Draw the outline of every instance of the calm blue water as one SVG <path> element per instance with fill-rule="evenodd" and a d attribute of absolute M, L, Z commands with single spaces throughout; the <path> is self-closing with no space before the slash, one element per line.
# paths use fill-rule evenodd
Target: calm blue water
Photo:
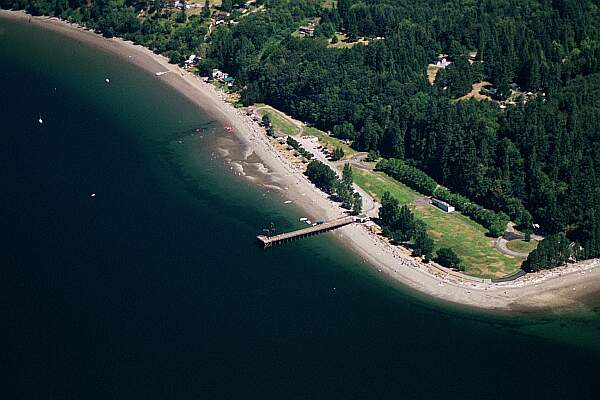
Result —
<path fill-rule="evenodd" d="M 272 220 L 282 229 L 294 225 L 298 214 L 274 198 L 231 174 L 220 158 L 214 156 L 215 137 L 224 133 L 211 117 L 179 97 L 152 76 L 148 76 L 112 56 L 36 28 L 0 20 L 0 113 L 2 123 L 0 215 L 4 232 L 2 259 L 2 311 L 5 336 L 2 364 L 6 383 L 1 390 L 6 399 L 209 398 L 368 398 L 421 399 L 596 398 L 595 380 L 600 363 L 600 317 L 588 316 L 500 317 L 459 310 L 430 302 L 387 283 L 326 235 L 265 251 L 256 245 L 253 237 Z"/>

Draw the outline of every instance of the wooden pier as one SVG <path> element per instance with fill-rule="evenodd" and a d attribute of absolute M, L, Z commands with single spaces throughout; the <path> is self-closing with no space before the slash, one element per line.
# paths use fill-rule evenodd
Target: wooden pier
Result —
<path fill-rule="evenodd" d="M 324 223 L 293 231 L 272 236 L 268 236 L 260 235 L 256 238 L 262 243 L 265 248 L 277 244 L 309 236 L 315 235 L 335 229 L 352 223 L 357 222 L 357 218 L 352 216 L 348 216 L 325 222 Z"/>

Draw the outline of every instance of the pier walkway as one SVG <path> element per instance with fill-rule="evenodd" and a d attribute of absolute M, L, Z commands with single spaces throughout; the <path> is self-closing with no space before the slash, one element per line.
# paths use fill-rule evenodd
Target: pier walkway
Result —
<path fill-rule="evenodd" d="M 272 236 L 268 236 L 260 235 L 256 238 L 262 243 L 265 248 L 277 244 L 297 239 L 322 233 L 356 222 L 363 222 L 362 218 L 360 217 L 347 216 L 306 228 L 293 231 Z"/>

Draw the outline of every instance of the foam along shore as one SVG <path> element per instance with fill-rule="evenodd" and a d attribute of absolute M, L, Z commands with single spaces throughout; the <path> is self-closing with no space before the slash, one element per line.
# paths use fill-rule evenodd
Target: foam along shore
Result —
<path fill-rule="evenodd" d="M 31 17 L 23 12 L 0 10 L 0 17 L 31 24 L 37 28 L 56 32 L 120 57 L 153 75 L 167 84 L 226 126 L 231 134 L 224 138 L 223 153 L 235 167 L 238 175 L 244 175 L 269 189 L 280 192 L 285 200 L 293 200 L 294 205 L 301 207 L 313 220 L 321 219 L 326 220 L 344 216 L 343 210 L 309 182 L 286 158 L 275 149 L 262 128 L 243 111 L 235 108 L 226 101 L 226 96 L 204 80 L 183 70 L 176 65 L 169 64 L 167 59 L 141 46 L 116 38 L 107 39 L 91 31 L 55 18 L 43 17 Z M 443 301 L 485 309 L 502 310 L 539 310 L 581 306 L 589 297 L 600 293 L 600 260 L 596 259 L 550 271 L 529 275 L 517 281 L 499 284 L 481 280 L 462 280 L 453 275 L 434 270 L 408 255 L 400 249 L 389 245 L 362 225 L 351 224 L 332 233 L 379 273 L 410 288 Z M 244 149 L 234 156 L 227 148 L 233 142 Z"/>

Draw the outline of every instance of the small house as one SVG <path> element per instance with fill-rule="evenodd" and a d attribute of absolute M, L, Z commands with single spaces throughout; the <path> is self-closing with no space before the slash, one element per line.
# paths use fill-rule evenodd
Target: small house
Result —
<path fill-rule="evenodd" d="M 455 207 L 450 205 L 450 204 L 441 200 L 434 198 L 432 198 L 432 204 L 437 207 L 443 211 L 447 213 L 450 213 L 455 211 Z"/>
<path fill-rule="evenodd" d="M 218 80 L 223 80 L 229 76 L 228 73 L 226 73 L 217 69 L 213 69 L 212 74 L 212 78 Z"/>
<path fill-rule="evenodd" d="M 200 58 L 200 57 L 196 56 L 198 55 L 192 54 L 184 62 L 186 66 L 190 66 L 195 65 L 197 64 Z"/>
<path fill-rule="evenodd" d="M 227 76 L 225 77 L 221 80 L 229 86 L 229 87 L 233 86 L 233 84 L 235 80 L 234 78 L 230 76 Z"/>
<path fill-rule="evenodd" d="M 229 17 L 230 15 L 230 13 L 229 12 L 221 11 L 215 11 L 212 16 L 214 20 L 223 20 Z"/>
<path fill-rule="evenodd" d="M 304 26 L 302 26 L 299 28 L 299 32 L 304 35 L 309 37 L 313 37 L 316 29 L 317 28 L 313 25 L 314 26 L 308 25 Z"/>
<path fill-rule="evenodd" d="M 452 63 L 445 58 L 445 57 L 440 60 L 437 61 L 435 65 L 438 68 L 444 69 L 449 65 Z"/>
<path fill-rule="evenodd" d="M 173 6 L 174 8 L 183 9 L 185 5 L 185 9 L 189 9 L 190 7 L 190 5 L 182 3 L 180 0 L 176 0 L 173 4 Z"/>

